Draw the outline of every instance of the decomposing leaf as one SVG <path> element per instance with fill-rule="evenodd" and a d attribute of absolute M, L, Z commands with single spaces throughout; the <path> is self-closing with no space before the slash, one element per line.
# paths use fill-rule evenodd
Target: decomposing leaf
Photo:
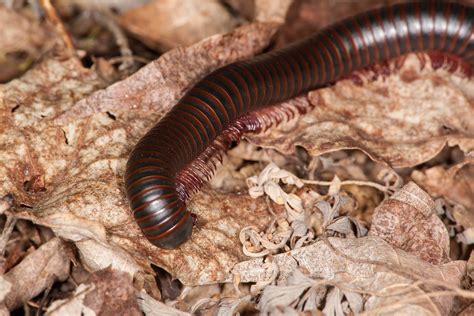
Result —
<path fill-rule="evenodd" d="M 290 5 L 296 1 L 292 0 L 255 0 L 255 21 L 267 22 L 272 21 L 279 23 L 285 23 L 285 18 L 289 9 Z"/>
<path fill-rule="evenodd" d="M 461 205 L 465 207 L 470 213 L 474 212 L 474 158 L 468 158 L 463 161 L 447 169 L 442 166 L 437 166 L 421 171 L 416 170 L 412 172 L 411 177 L 434 197 L 442 197 L 448 200 Z M 474 218 L 469 226 L 465 227 L 474 227 Z"/>
<path fill-rule="evenodd" d="M 474 81 L 460 74 L 452 74 L 444 69 L 432 70 L 429 62 L 422 65 L 420 56 L 411 54 L 404 61 L 400 69 L 396 69 L 398 64 L 393 60 L 389 66 L 392 73 L 387 76 L 379 76 L 373 81 L 369 73 L 363 73 L 359 76 L 365 81 L 362 85 L 355 84 L 352 80 L 341 80 L 333 86 L 309 93 L 309 100 L 314 105 L 314 109 L 300 118 L 296 124 L 280 126 L 269 130 L 265 133 L 248 137 L 256 144 L 265 147 L 275 148 L 287 154 L 294 154 L 296 145 L 303 147 L 313 156 L 344 149 L 358 149 L 363 151 L 376 161 L 383 162 L 395 167 L 413 166 L 428 160 L 438 154 L 446 144 L 453 146 L 458 145 L 464 153 L 470 153 L 474 148 L 474 124 L 472 119 L 474 112 L 472 105 L 474 86 Z"/>
<path fill-rule="evenodd" d="M 68 299 L 54 301 L 48 308 L 47 311 L 48 315 L 54 316 L 67 315 L 80 315 L 89 316 L 96 315 L 94 311 L 88 307 L 84 305 L 84 299 L 87 294 L 91 292 L 95 289 L 93 284 L 91 285 L 79 284 L 74 293 L 73 297 Z"/>
<path fill-rule="evenodd" d="M 0 283 L 4 284 L 9 282 L 12 286 L 9 292 L 5 296 L 3 302 L 9 310 L 13 310 L 24 302 L 34 297 L 42 292 L 47 288 L 52 286 L 54 282 L 64 280 L 69 276 L 70 262 L 67 248 L 62 240 L 58 238 L 54 238 L 43 245 L 35 251 L 26 257 L 17 265 L 1 277 Z M 5 288 L 5 284 L 0 287 Z"/>
<path fill-rule="evenodd" d="M 0 82 L 5 82 L 26 71 L 32 63 L 39 57 L 40 53 L 47 50 L 48 46 L 51 46 L 54 40 L 47 36 L 47 29 L 41 26 L 38 20 L 16 11 L 8 9 L 4 6 L 0 6 L 0 25 L 2 25 L 2 30 L 0 33 L 0 43 L 2 43 L 0 50 Z"/>
<path fill-rule="evenodd" d="M 230 14 L 222 4 L 216 0 L 186 0 L 182 1 L 166 0 L 155 0 L 148 2 L 146 5 L 124 12 L 120 18 L 121 25 L 127 30 L 149 46 L 164 51 L 180 46 L 187 46 L 206 38 L 215 34 L 230 32 L 237 24 L 238 20 Z"/>
<path fill-rule="evenodd" d="M 113 10 L 118 12 L 122 12 L 128 10 L 141 6 L 147 3 L 150 0 L 136 0 L 132 1 L 116 0 L 103 0 L 99 1 L 93 0 L 62 0 L 55 2 L 55 4 L 59 11 L 63 10 L 65 11 L 69 8 L 79 7 L 85 10 Z"/>
<path fill-rule="evenodd" d="M 378 237 L 372 236 L 354 239 L 329 238 L 321 240 L 311 245 L 282 254 L 274 255 L 272 260 L 279 270 L 277 285 L 287 286 L 289 277 L 293 274 L 296 268 L 306 271 L 315 284 L 336 286 L 343 283 L 345 291 L 370 294 L 370 300 L 365 306 L 365 310 L 369 311 L 382 306 L 397 308 L 397 305 L 391 306 L 393 297 L 398 301 L 407 300 L 417 308 L 427 308 L 433 312 L 438 311 L 443 314 L 450 310 L 452 302 L 452 296 L 430 296 L 425 294 L 436 290 L 440 284 L 444 284 L 448 287 L 459 286 L 462 277 L 465 273 L 466 265 L 464 261 L 456 261 L 436 266 L 430 264 L 402 250 L 392 247 Z M 233 268 L 233 273 L 239 276 L 241 282 L 259 282 L 268 279 L 271 273 L 260 258 L 239 263 Z M 280 292 L 282 296 L 293 296 L 295 291 L 289 288 Z M 286 297 L 280 297 L 277 302 L 284 304 Z M 413 311 L 407 308 L 406 312 Z"/>
<path fill-rule="evenodd" d="M 65 131 L 59 126 L 52 124 L 52 120 L 57 113 L 70 107 L 72 103 L 100 87 L 102 83 L 94 71 L 83 68 L 76 59 L 68 59 L 60 55 L 55 58 L 49 58 L 31 70 L 21 78 L 12 81 L 0 87 L 0 192 L 14 194 L 18 204 L 31 205 L 37 200 L 43 197 L 45 192 L 63 179 L 62 173 L 76 154 L 65 135 Z"/>
<path fill-rule="evenodd" d="M 191 314 L 183 312 L 174 308 L 154 299 L 145 292 L 143 291 L 138 294 L 138 302 L 142 311 L 143 311 L 146 316 L 190 316 Z"/>
<path fill-rule="evenodd" d="M 109 268 L 93 273 L 90 277 L 87 283 L 94 285 L 94 289 L 85 295 L 84 300 L 84 305 L 95 311 L 96 314 L 112 315 L 116 315 L 126 311 L 128 315 L 141 315 L 136 299 L 136 290 L 133 285 L 132 278 L 129 274 L 114 270 Z"/>
<path fill-rule="evenodd" d="M 424 260 L 433 264 L 441 264 L 449 261 L 449 234 L 444 224 L 437 215 L 435 209 L 435 203 L 428 194 L 411 181 L 388 199 L 381 203 L 376 209 L 373 216 L 372 223 L 369 234 L 380 237 L 390 244 L 406 251 Z"/>
<path fill-rule="evenodd" d="M 128 274 L 108 268 L 91 274 L 89 278 L 85 284 L 80 284 L 76 289 L 73 297 L 68 299 L 55 301 L 48 309 L 50 315 L 83 315 L 115 315 L 122 314 L 125 310 L 128 315 L 141 315 L 136 298 L 136 289 L 134 288 L 131 276 Z"/>

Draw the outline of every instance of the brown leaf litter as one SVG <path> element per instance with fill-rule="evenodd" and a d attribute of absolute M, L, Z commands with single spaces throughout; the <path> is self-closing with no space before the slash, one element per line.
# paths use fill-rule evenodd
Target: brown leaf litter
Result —
<path fill-rule="evenodd" d="M 47 29 L 40 27 L 41 24 L 39 20 L 27 14 L 8 9 L 4 6 L 0 6 L 0 25 L 2 25 L 2 32 L 0 32 L 0 43 L 2 43 L 0 50 L 0 82 L 5 82 L 19 75 L 28 69 L 41 54 L 51 48 L 55 41 L 47 36 Z M 16 27 L 11 27 L 13 25 Z"/>
<path fill-rule="evenodd" d="M 391 246 L 376 236 L 353 239 L 330 238 L 321 240 L 309 246 L 286 253 L 274 256 L 269 262 L 265 262 L 261 259 L 255 259 L 237 264 L 233 269 L 233 273 L 239 276 L 241 282 L 268 282 L 277 275 L 276 285 L 271 285 L 264 288 L 260 304 L 261 310 L 269 312 L 277 309 L 278 305 L 285 305 L 286 296 L 294 296 L 288 298 L 288 303 L 299 302 L 299 295 L 295 295 L 294 291 L 304 291 L 311 287 L 334 286 L 339 286 L 345 291 L 350 293 L 371 294 L 363 309 L 369 312 L 380 312 L 379 308 L 383 306 L 383 311 L 398 314 L 415 313 L 425 309 L 425 312 L 445 314 L 449 311 L 453 302 L 451 297 L 434 297 L 429 295 L 430 292 L 436 293 L 439 286 L 454 287 L 459 286 L 461 279 L 465 272 L 466 264 L 462 261 L 455 261 L 439 266 L 434 266 L 403 251 Z M 297 268 L 304 271 L 307 276 L 304 282 L 291 283 Z M 404 304 L 397 304 L 399 299 Z"/>
<path fill-rule="evenodd" d="M 103 90 L 99 90 L 87 98 L 81 100 L 57 118 L 59 122 L 64 123 L 82 117 L 86 117 L 96 113 L 108 111 L 124 111 L 128 109 L 143 112 L 151 111 L 157 116 L 170 109 L 193 84 L 208 73 L 215 69 L 233 61 L 250 57 L 261 52 L 269 43 L 272 36 L 276 31 L 277 25 L 273 23 L 255 23 L 236 29 L 233 33 L 211 37 L 193 46 L 175 49 L 163 55 L 158 59 L 152 62 L 127 79 L 116 83 Z"/>
<path fill-rule="evenodd" d="M 369 234 L 374 236 L 378 236 L 397 248 L 402 249 L 427 262 L 437 265 L 451 261 L 448 259 L 449 251 L 449 234 L 443 222 L 438 218 L 435 207 L 435 203 L 428 194 L 411 181 L 389 198 L 384 201 L 375 209 Z"/>
<path fill-rule="evenodd" d="M 10 311 L 20 306 L 25 302 L 41 293 L 46 289 L 51 287 L 55 281 L 63 281 L 69 276 L 70 262 L 70 255 L 68 250 L 63 241 L 58 238 L 54 238 L 23 259 L 23 260 L 0 278 L 0 287 L 2 290 L 2 295 L 1 300 Z"/>
<path fill-rule="evenodd" d="M 427 193 L 410 181 L 408 174 L 390 167 L 412 167 L 436 156 L 446 145 L 459 147 L 465 156 L 471 155 L 474 147 L 473 81 L 462 75 L 442 69 L 433 70 L 425 55 L 411 55 L 401 63 L 392 61 L 385 69 L 357 72 L 358 83 L 349 78 L 286 103 L 304 102 L 314 107 L 309 113 L 261 134 L 248 136 L 252 143 L 265 148 L 259 152 L 245 141 L 231 153 L 224 172 L 189 201 L 188 207 L 198 218 L 191 240 L 175 251 L 159 250 L 144 238 L 130 215 L 123 187 L 123 173 L 127 156 L 133 145 L 196 81 L 222 65 L 258 54 L 268 46 L 290 3 L 259 0 L 255 6 L 257 23 L 245 25 L 228 34 L 213 36 L 194 45 L 171 50 L 133 75 L 102 90 L 107 85 L 95 68 L 86 69 L 78 61 L 56 52 L 50 54 L 24 76 L 0 87 L 0 198 L 0 210 L 10 218 L 23 218 L 51 228 L 57 236 L 74 243 L 81 265 L 95 272 L 77 287 L 69 299 L 56 301 L 47 309 L 50 314 L 79 313 L 117 314 L 127 310 L 132 314 L 145 313 L 187 314 L 172 307 L 183 308 L 191 313 L 207 311 L 223 314 L 239 312 L 244 306 L 276 314 L 320 309 L 329 314 L 368 312 L 446 314 L 456 306 L 455 296 L 473 297 L 458 287 L 466 273 L 466 261 L 449 261 L 449 232 L 436 214 L 440 210 L 430 196 L 445 199 L 450 205 L 443 221 L 455 221 L 458 237 L 465 232 L 464 244 L 469 243 L 468 232 L 474 228 L 472 217 L 472 173 L 469 158 L 452 166 L 435 166 L 408 173 Z M 69 274 L 70 253 L 64 243 L 55 238 L 22 259 L 18 254 L 20 262 L 7 272 L 0 283 L 0 293 L 7 308 L 11 309 L 49 288 L 57 280 L 64 280 Z M 151 263 L 162 267 L 186 286 L 176 303 L 155 301 L 162 295 L 153 286 Z M 193 285 L 209 286 L 208 296 L 194 302 L 190 297 Z M 349 151 L 337 158 L 342 149 L 355 149 L 368 155 L 379 164 L 369 162 L 361 152 Z M 208 284 L 230 282 L 228 292 Z M 225 181 L 224 176 L 229 173 L 240 174 L 238 181 Z M 372 209 L 377 205 L 374 216 L 360 214 L 360 208 Z M 140 8 L 122 15 L 127 18 L 145 12 Z M 292 172 L 271 163 L 263 167 L 269 161 L 278 161 Z M 21 282 L 25 280 L 15 293 L 10 284 Z M 138 293 L 138 307 L 135 299 L 136 287 L 147 289 Z M 274 7 L 269 17 L 260 9 Z M 35 268 L 27 273 L 23 272 L 27 264 Z M 246 178 L 250 194 L 243 192 Z M 38 270 L 45 266 L 47 272 L 39 276 Z M 367 238 L 367 227 L 371 220 L 373 225 Z M 204 287 L 194 287 L 202 295 Z M 162 45 L 155 38 L 152 45 Z"/>
<path fill-rule="evenodd" d="M 188 46 L 215 34 L 228 33 L 237 26 L 238 21 L 218 0 L 185 1 L 163 0 L 154 0 L 145 5 L 128 11 L 122 14 L 120 18 L 121 25 L 129 32 L 151 47 L 161 51 L 166 51 L 181 46 Z"/>
<path fill-rule="evenodd" d="M 136 297 L 137 293 L 132 281 L 132 277 L 127 273 L 114 270 L 109 268 L 92 273 L 87 281 L 79 285 L 76 289 L 72 298 L 62 300 L 58 300 L 49 306 L 47 311 L 49 315 L 59 316 L 60 315 L 79 315 L 92 313 L 99 315 L 118 315 L 126 311 L 128 315 L 142 315 L 139 309 Z"/>

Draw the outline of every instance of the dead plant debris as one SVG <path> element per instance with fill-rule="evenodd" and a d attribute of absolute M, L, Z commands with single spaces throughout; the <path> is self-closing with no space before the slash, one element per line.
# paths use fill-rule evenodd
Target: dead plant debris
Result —
<path fill-rule="evenodd" d="M 404 314 L 437 315 L 473 313 L 474 177 L 474 81 L 461 69 L 433 68 L 428 55 L 414 54 L 357 73 L 328 87 L 310 92 L 278 106 L 284 109 L 302 106 L 310 110 L 261 134 L 249 135 L 227 154 L 211 182 L 188 202 L 188 207 L 197 217 L 192 239 L 177 250 L 158 250 L 142 236 L 130 213 L 123 183 L 124 166 L 132 146 L 194 83 L 218 67 L 284 45 L 343 17 L 377 6 L 377 1 L 205 0 L 167 1 L 63 1 L 11 1 L 0 7 L 0 43 L 0 168 L 0 313 L 29 313 L 55 315 L 236 315 L 301 315 Z"/>

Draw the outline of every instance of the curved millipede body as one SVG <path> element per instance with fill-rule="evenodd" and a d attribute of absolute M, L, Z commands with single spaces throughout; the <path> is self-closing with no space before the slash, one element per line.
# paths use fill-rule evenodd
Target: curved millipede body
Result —
<path fill-rule="evenodd" d="M 424 2 L 401 4 L 368 12 L 346 20 L 325 29 L 307 39 L 280 50 L 272 51 L 249 60 L 236 62 L 216 70 L 197 83 L 138 143 L 133 150 L 127 163 L 125 179 L 127 194 L 134 217 L 149 241 L 162 248 L 176 248 L 190 237 L 193 224 L 192 216 L 185 208 L 186 193 L 180 192 L 177 183 L 177 175 L 203 153 L 213 141 L 239 118 L 251 112 L 296 96 L 306 91 L 332 83 L 358 69 L 411 52 L 440 52 L 463 60 L 472 66 L 474 62 L 474 8 L 454 3 L 424 1 Z"/>

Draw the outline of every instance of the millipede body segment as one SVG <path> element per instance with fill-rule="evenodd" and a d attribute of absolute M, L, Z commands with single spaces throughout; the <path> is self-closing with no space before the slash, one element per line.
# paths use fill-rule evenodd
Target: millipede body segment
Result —
<path fill-rule="evenodd" d="M 263 54 L 251 59 L 233 63 L 216 70 L 197 83 L 138 143 L 132 151 L 126 167 L 125 181 L 127 194 L 133 214 L 143 233 L 151 243 L 163 248 L 176 248 L 188 239 L 192 232 L 193 220 L 185 205 L 187 194 L 178 180 L 178 175 L 204 153 L 221 134 L 241 117 L 262 108 L 292 98 L 306 91 L 332 83 L 356 70 L 412 52 L 439 52 L 465 60 L 471 67 L 474 63 L 474 8 L 459 4 L 436 1 L 426 1 L 397 5 L 368 12 L 346 20 L 322 30 L 309 38 L 282 49 Z M 197 174 L 191 173 L 186 175 L 186 181 L 200 183 Z M 220 142 L 221 147 L 225 147 L 225 142 Z"/>

